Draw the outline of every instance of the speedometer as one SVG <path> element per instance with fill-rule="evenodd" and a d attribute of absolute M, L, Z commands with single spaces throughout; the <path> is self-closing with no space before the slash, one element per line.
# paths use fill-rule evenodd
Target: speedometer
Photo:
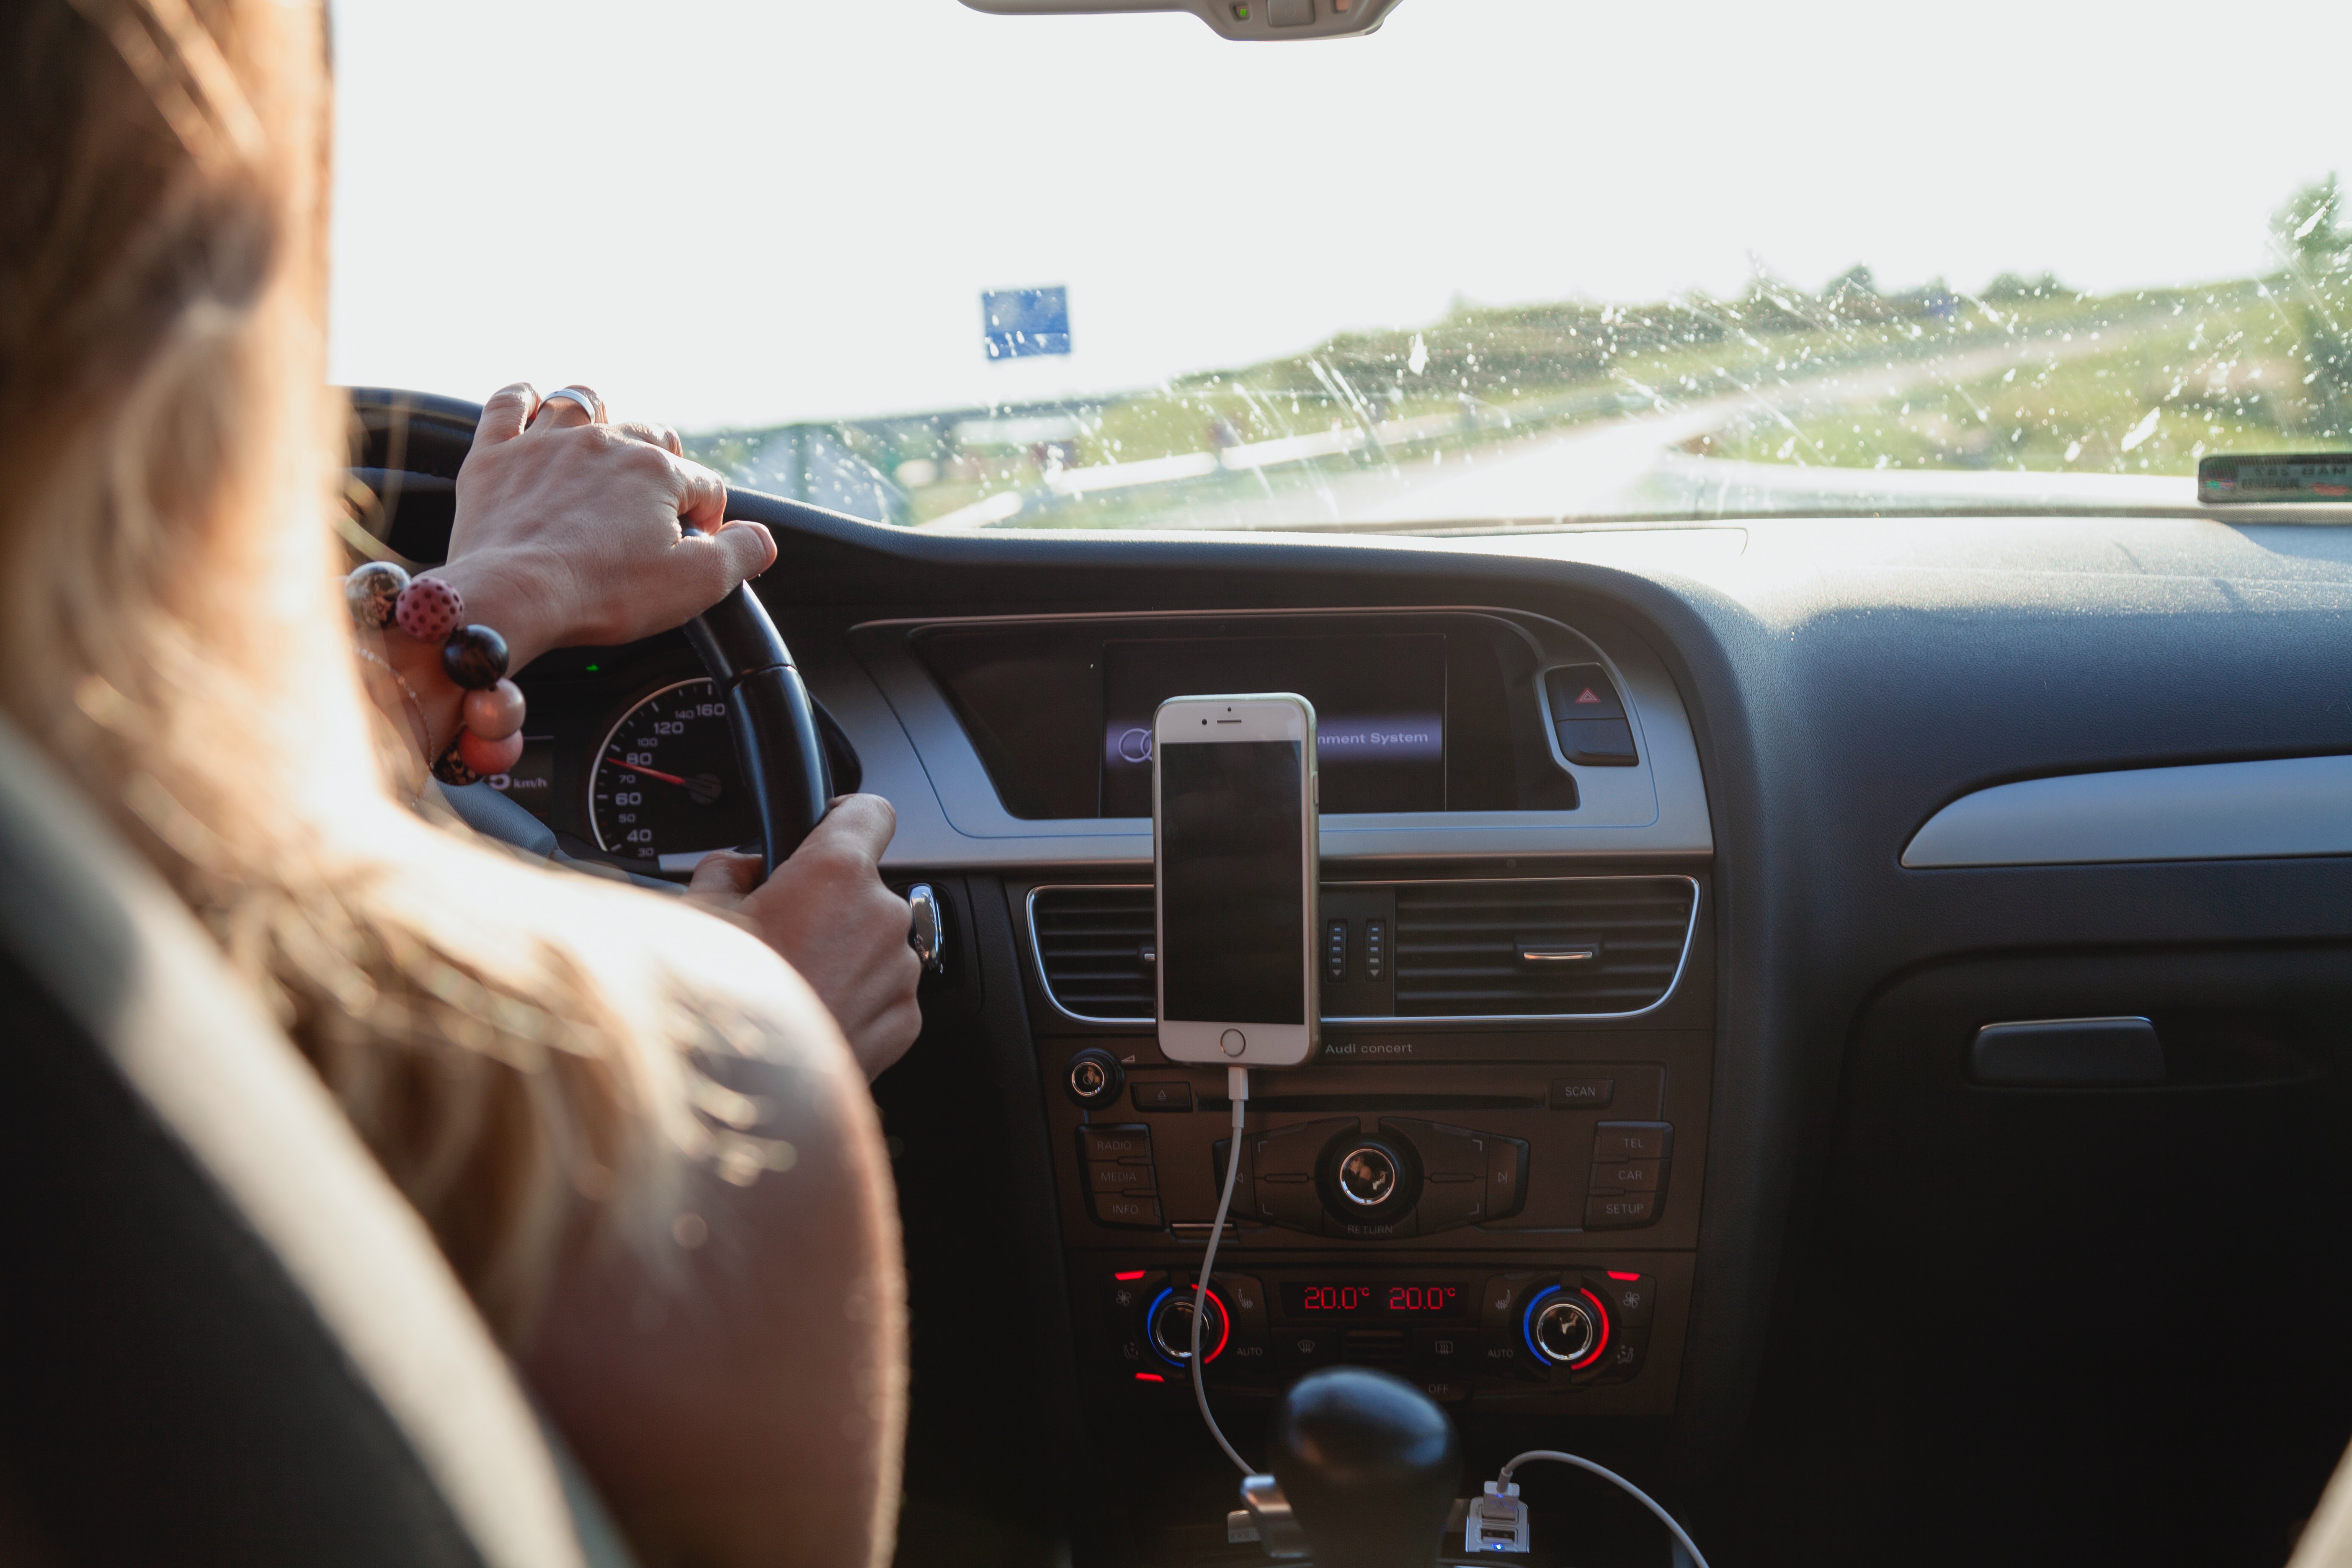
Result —
<path fill-rule="evenodd" d="M 723 699 L 709 679 L 697 679 L 667 686 L 640 700 L 614 724 L 598 751 L 590 780 L 592 828 L 600 849 L 623 859 L 646 863 L 642 869 L 674 873 L 688 872 L 709 852 L 757 841 L 761 825 L 742 779 Z"/>

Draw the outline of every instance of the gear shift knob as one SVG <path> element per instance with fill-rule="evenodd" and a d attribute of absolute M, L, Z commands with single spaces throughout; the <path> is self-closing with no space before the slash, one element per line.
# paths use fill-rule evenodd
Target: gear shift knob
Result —
<path fill-rule="evenodd" d="M 1454 1430 L 1443 1410 L 1418 1389 L 1393 1375 L 1366 1368 L 1341 1366 L 1315 1372 L 1295 1383 L 1276 1406 L 1271 1424 L 1271 1469 L 1309 1542 L 1317 1568 L 1431 1568 L 1460 1480 L 1461 1451 Z"/>

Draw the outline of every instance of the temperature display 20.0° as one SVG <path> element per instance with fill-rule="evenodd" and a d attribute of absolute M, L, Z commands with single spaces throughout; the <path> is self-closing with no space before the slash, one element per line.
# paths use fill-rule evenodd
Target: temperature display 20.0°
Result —
<path fill-rule="evenodd" d="M 1285 1313 L 1294 1320 L 1330 1320 L 1439 1322 L 1458 1321 L 1469 1315 L 1473 1298 L 1455 1282 L 1386 1281 L 1376 1279 L 1319 1281 L 1285 1281 L 1281 1289 Z"/>

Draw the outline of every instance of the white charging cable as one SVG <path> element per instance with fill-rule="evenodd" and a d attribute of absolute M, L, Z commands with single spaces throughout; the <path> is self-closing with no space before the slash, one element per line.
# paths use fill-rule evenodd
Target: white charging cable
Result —
<path fill-rule="evenodd" d="M 1242 1150 L 1244 1120 L 1248 1095 L 1248 1074 L 1245 1067 L 1228 1067 L 1228 1095 L 1231 1102 L 1232 1131 L 1225 1181 L 1204 1258 L 1196 1281 L 1192 1326 L 1190 1365 L 1192 1385 L 1202 1419 L 1223 1453 L 1249 1478 L 1256 1473 L 1226 1438 L 1212 1412 L 1205 1393 L 1202 1349 L 1206 1295 L 1213 1264 L 1234 1196 Z M 1232 1326 L 1229 1307 L 1226 1326 L 1229 1336 Z"/>
<path fill-rule="evenodd" d="M 1529 1548 L 1526 1507 L 1511 1477 L 1518 1468 L 1532 1461 L 1554 1461 L 1580 1468 L 1612 1483 L 1643 1505 L 1663 1522 L 1696 1568 L 1706 1568 L 1706 1560 L 1686 1531 L 1670 1512 L 1627 1479 L 1593 1461 L 1561 1451 L 1536 1450 L 1519 1454 L 1504 1466 L 1496 1481 L 1485 1483 L 1485 1498 L 1475 1500 L 1470 1513 L 1465 1548 L 1470 1552 L 1495 1551 L 1527 1552 Z"/>

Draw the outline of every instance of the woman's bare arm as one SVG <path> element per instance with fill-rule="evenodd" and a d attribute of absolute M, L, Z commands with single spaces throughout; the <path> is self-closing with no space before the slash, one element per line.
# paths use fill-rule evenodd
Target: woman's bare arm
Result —
<path fill-rule="evenodd" d="M 810 1017 L 782 1062 L 730 1062 L 712 1075 L 771 1107 L 756 1133 L 790 1148 L 746 1187 L 698 1167 L 669 1229 L 674 1278 L 664 1279 L 641 1252 L 614 1241 L 572 1252 L 557 1273 L 544 1317 L 520 1357 L 525 1373 L 650 1568 L 665 1565 L 884 1564 L 891 1553 L 904 1421 L 904 1288 L 893 1187 L 866 1086 L 825 1020 Z"/>

